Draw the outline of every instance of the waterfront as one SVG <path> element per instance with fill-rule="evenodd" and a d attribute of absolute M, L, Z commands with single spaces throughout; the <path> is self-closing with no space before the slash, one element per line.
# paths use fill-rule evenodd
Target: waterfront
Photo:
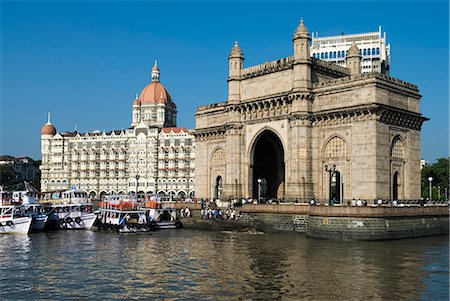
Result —
<path fill-rule="evenodd" d="M 310 299 L 330 300 L 393 299 L 416 299 L 448 300 L 449 268 L 448 264 L 449 248 L 448 236 L 443 236 L 375 242 L 342 242 L 307 238 L 302 234 L 287 233 L 271 234 L 253 234 L 226 232 L 183 230 L 156 231 L 151 234 L 121 235 L 88 231 L 61 231 L 23 235 L 0 235 L 0 248 L 3 255 L 0 260 L 0 299 L 140 299 L 193 300 L 280 299 L 287 300 Z"/>

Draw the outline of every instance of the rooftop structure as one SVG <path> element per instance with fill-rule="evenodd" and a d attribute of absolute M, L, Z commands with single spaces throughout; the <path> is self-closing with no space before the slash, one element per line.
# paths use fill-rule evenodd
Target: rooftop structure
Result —
<path fill-rule="evenodd" d="M 319 37 L 318 33 L 312 33 L 311 46 L 311 56 L 315 58 L 335 63 L 335 64 L 346 67 L 346 54 L 353 42 L 358 47 L 362 57 L 361 62 L 361 73 L 377 72 L 389 75 L 390 65 L 390 44 L 387 44 L 386 39 L 386 33 L 383 33 L 380 25 L 378 32 L 373 32 L 353 34 L 344 34 L 333 36 Z"/>

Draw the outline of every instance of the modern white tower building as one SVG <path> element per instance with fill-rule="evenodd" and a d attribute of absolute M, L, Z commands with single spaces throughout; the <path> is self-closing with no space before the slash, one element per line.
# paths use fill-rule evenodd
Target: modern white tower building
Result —
<path fill-rule="evenodd" d="M 317 32 L 312 34 L 311 45 L 311 56 L 317 59 L 323 60 L 334 63 L 341 66 L 346 67 L 346 53 L 354 42 L 359 49 L 362 57 L 361 62 L 361 72 L 364 73 L 377 72 L 389 75 L 390 59 L 390 44 L 387 44 L 386 39 L 386 33 L 382 33 L 381 26 L 379 26 L 379 30 L 377 32 L 373 32 L 354 34 L 349 34 L 323 37 L 319 37 Z"/>

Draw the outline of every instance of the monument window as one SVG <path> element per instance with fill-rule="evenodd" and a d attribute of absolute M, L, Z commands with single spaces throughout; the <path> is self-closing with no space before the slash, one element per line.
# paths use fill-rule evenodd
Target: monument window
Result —
<path fill-rule="evenodd" d="M 403 148 L 401 140 L 397 137 L 393 142 L 391 152 L 391 157 L 397 159 L 403 159 Z"/>
<path fill-rule="evenodd" d="M 328 158 L 344 158 L 348 155 L 347 154 L 346 144 L 342 138 L 338 137 L 333 137 L 327 144 L 325 150 L 325 157 Z"/>

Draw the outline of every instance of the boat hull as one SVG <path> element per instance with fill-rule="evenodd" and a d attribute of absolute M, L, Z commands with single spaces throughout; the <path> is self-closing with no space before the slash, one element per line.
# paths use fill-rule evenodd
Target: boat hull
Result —
<path fill-rule="evenodd" d="M 82 215 L 76 216 L 72 214 L 63 218 L 59 218 L 57 222 L 57 224 L 60 229 L 67 230 L 87 229 L 91 229 L 93 226 L 97 217 L 95 213 L 83 213 Z"/>
<path fill-rule="evenodd" d="M 32 221 L 32 226 L 31 230 L 34 231 L 41 231 L 45 228 L 48 217 L 47 215 L 36 215 L 38 216 L 33 216 Z"/>
<path fill-rule="evenodd" d="M 15 218 L 11 220 L 7 221 L 2 221 L 1 223 L 0 230 L 0 234 L 27 234 L 30 232 L 31 228 L 32 218 L 30 217 L 21 217 L 19 218 Z"/>

